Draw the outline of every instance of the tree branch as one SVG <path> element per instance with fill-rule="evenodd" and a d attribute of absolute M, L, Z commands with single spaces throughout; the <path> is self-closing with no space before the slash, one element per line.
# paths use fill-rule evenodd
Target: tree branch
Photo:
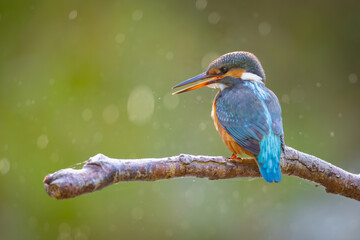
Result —
<path fill-rule="evenodd" d="M 194 177 L 207 178 L 211 180 L 224 179 L 240 177 L 260 177 L 259 171 L 254 159 L 248 158 L 240 160 L 234 160 L 223 157 L 203 156 L 198 156 L 183 154 L 173 157 L 145 159 L 116 159 L 110 158 L 102 154 L 98 154 L 86 161 L 82 169 L 75 169 L 69 168 L 60 170 L 52 174 L 47 175 L 44 180 L 46 192 L 52 197 L 59 199 L 64 199 L 71 198 L 98 190 L 115 183 L 129 181 L 153 181 L 164 179 L 183 177 Z M 308 180 L 323 186 L 328 193 L 339 194 L 360 201 L 360 175 L 353 174 L 333 165 L 314 156 L 301 152 L 286 146 L 286 154 L 282 155 L 281 160 L 281 165 L 282 173 L 291 176 L 296 176 L 300 178 Z"/>

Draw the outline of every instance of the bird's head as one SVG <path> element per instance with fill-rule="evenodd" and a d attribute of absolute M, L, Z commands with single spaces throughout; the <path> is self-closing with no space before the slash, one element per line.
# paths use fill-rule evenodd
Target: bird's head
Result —
<path fill-rule="evenodd" d="M 265 85 L 265 75 L 262 67 L 259 61 L 253 53 L 239 51 L 225 54 L 215 60 L 209 64 L 207 71 L 193 78 L 187 80 L 173 87 L 173 89 L 182 86 L 193 83 L 199 81 L 204 80 L 204 81 L 195 85 L 186 88 L 176 92 L 172 94 L 176 94 L 193 90 L 206 86 L 212 87 L 216 87 L 222 89 L 233 86 L 241 81 L 252 81 L 261 83 Z"/>

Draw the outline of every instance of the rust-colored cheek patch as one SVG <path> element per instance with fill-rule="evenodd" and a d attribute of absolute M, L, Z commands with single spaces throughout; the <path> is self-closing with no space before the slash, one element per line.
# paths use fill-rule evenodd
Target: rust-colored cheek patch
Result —
<path fill-rule="evenodd" d="M 231 76 L 235 78 L 241 78 L 242 74 L 247 71 L 244 69 L 237 68 L 239 69 L 235 69 L 230 71 L 225 74 L 225 76 Z"/>
<path fill-rule="evenodd" d="M 214 68 L 210 69 L 208 74 L 211 75 L 216 75 L 220 74 L 220 71 L 217 69 Z"/>

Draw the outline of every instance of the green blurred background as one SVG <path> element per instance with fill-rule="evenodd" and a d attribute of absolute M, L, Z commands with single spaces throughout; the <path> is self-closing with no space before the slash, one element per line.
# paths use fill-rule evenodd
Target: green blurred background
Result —
<path fill-rule="evenodd" d="M 360 57 L 360 1 L 212 1 L 208 0 L 184 1 L 13 1 L 0 0 L 0 239 L 263 239 L 357 239 L 360 233 L 360 206 L 358 202 L 339 196 L 327 194 L 321 187 L 294 177 L 284 177 L 281 184 L 268 184 L 261 179 L 236 179 L 215 181 L 191 178 L 151 182 L 122 183 L 91 194 L 68 200 L 59 201 L 51 198 L 45 193 L 42 181 L 46 174 L 75 165 L 100 152 L 111 157 L 124 158 L 158 157 L 175 155 L 182 153 L 231 156 L 214 127 L 210 117 L 211 103 L 216 90 L 204 89 L 177 96 L 170 96 L 172 86 L 203 71 L 211 60 L 227 52 L 241 50 L 253 52 L 261 61 L 267 75 L 267 84 L 278 96 L 282 105 L 286 145 L 322 158 L 351 172 L 360 173 Z"/>

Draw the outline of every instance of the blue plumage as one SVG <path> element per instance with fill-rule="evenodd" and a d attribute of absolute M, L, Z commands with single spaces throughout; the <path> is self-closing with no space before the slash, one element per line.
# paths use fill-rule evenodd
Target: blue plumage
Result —
<path fill-rule="evenodd" d="M 260 62 L 255 55 L 248 52 L 239 51 L 225 54 L 209 64 L 207 71 L 195 77 L 178 84 L 174 88 L 202 80 L 203 82 L 176 92 L 174 94 L 185 92 L 207 86 L 220 88 L 213 105 L 213 117 L 216 129 L 218 130 L 225 144 L 233 154 L 233 158 L 238 154 L 247 154 L 256 158 L 261 173 L 264 179 L 268 182 L 281 182 L 280 156 L 281 152 L 285 151 L 284 136 L 281 113 L 281 108 L 278 100 L 275 94 L 265 86 L 265 74 Z"/>
<path fill-rule="evenodd" d="M 278 182 L 281 180 L 280 157 L 281 151 L 284 147 L 283 138 L 283 131 L 280 105 L 275 94 L 268 89 L 263 84 L 249 81 L 241 81 L 241 83 L 231 88 L 227 88 L 217 94 L 216 101 L 216 111 L 219 123 L 234 140 L 242 147 L 253 154 L 256 158 L 259 166 L 260 171 L 265 180 L 269 182 Z"/>
<path fill-rule="evenodd" d="M 260 146 L 261 150 L 259 155 L 255 155 L 258 162 L 260 172 L 264 179 L 268 182 L 280 182 L 281 180 L 280 158 L 281 150 L 281 141 L 279 136 L 278 136 L 271 130 L 269 134 L 265 136 L 260 142 Z"/>

